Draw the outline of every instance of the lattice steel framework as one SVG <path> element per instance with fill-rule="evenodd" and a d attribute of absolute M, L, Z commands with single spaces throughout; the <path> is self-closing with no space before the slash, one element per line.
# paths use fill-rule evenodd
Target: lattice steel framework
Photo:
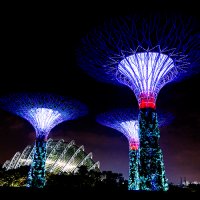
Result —
<path fill-rule="evenodd" d="M 47 157 L 46 161 L 45 166 L 46 171 L 51 173 L 58 174 L 65 172 L 67 173 L 74 172 L 82 165 L 86 166 L 88 170 L 94 169 L 92 170 L 100 171 L 100 163 L 99 161 L 95 162 L 92 158 L 93 158 L 92 152 L 91 152 L 87 154 L 84 150 L 83 146 L 80 148 L 76 145 L 74 140 L 73 140 L 68 143 L 66 142 L 62 139 L 58 140 L 54 140 L 50 138 L 47 141 Z M 28 144 L 22 152 L 23 153 L 18 152 L 17 151 L 11 160 L 6 160 L 2 167 L 6 169 L 6 170 L 15 169 L 20 167 L 23 166 L 31 165 L 32 161 L 34 145 L 29 145 Z M 68 163 L 69 163 L 68 168 L 67 166 L 64 170 L 63 167 Z M 72 157 L 75 162 L 69 162 Z M 79 153 L 76 153 L 78 149 L 79 149 Z"/>

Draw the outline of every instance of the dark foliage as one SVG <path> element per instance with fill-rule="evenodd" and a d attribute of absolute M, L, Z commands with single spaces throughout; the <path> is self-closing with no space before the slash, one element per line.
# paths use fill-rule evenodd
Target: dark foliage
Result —
<path fill-rule="evenodd" d="M 105 171 L 101 172 L 93 171 L 87 171 L 84 165 L 80 167 L 76 174 L 68 174 L 64 173 L 59 175 L 49 174 L 46 175 L 47 183 L 45 187 L 41 189 L 42 188 L 27 188 L 26 185 L 29 168 L 28 166 L 24 166 L 17 169 L 10 170 L 6 171 L 0 167 L 0 193 L 4 193 L 4 192 L 12 194 L 25 193 L 31 193 L 38 194 L 36 193 L 46 194 L 53 193 L 58 191 L 62 193 L 65 193 L 69 192 L 70 194 L 76 191 L 84 192 L 97 193 L 101 195 L 103 194 L 99 191 L 108 191 L 108 193 L 122 194 L 135 195 L 143 193 L 149 195 L 157 193 L 163 195 L 161 194 L 178 193 L 188 193 L 200 192 L 200 184 L 190 184 L 186 187 L 187 186 L 183 186 L 175 185 L 169 182 L 169 188 L 168 192 L 154 192 L 128 191 L 128 181 L 123 178 L 122 174 L 116 173 L 111 172 L 113 171 Z M 80 194 L 74 193 L 75 196 Z"/>

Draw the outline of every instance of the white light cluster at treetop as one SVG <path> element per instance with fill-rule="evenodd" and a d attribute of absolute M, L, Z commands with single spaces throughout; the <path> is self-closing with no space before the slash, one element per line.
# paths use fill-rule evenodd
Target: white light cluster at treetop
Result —
<path fill-rule="evenodd" d="M 152 52 L 146 51 L 148 52 L 136 53 L 125 58 L 118 64 L 117 79 L 124 84 L 130 87 L 134 92 L 140 104 L 143 104 L 142 100 L 146 99 L 146 101 L 151 101 L 155 107 L 156 98 L 160 90 L 165 84 L 169 82 L 175 78 L 178 72 L 170 55 L 166 55 L 162 53 L 158 52 Z"/>
<path fill-rule="evenodd" d="M 65 121 L 65 118 L 62 117 L 61 113 L 58 112 L 58 111 L 46 108 L 33 108 L 28 111 L 29 118 L 28 119 L 35 129 L 37 130 L 36 133 L 36 135 L 38 130 L 41 134 L 41 131 L 47 134 L 50 132 L 53 127 L 62 122 Z"/>

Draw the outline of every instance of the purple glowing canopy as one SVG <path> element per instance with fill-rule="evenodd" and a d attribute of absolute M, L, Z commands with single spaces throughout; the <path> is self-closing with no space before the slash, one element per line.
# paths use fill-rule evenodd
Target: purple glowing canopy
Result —
<path fill-rule="evenodd" d="M 128 140 L 128 141 L 133 140 L 137 142 L 139 142 L 139 136 L 138 132 L 139 130 L 138 117 L 138 113 L 139 113 L 138 109 L 128 108 L 122 108 L 120 109 L 116 109 L 99 114 L 96 117 L 96 121 L 100 124 L 114 129 L 124 134 Z M 163 110 L 158 110 L 158 123 L 159 127 L 166 126 L 170 124 L 173 121 L 174 117 L 172 114 Z"/>
<path fill-rule="evenodd" d="M 200 34 L 199 25 L 194 17 L 188 16 L 158 14 L 154 13 L 153 15 L 124 16 L 114 17 L 105 21 L 105 23 L 94 28 L 81 39 L 81 45 L 77 51 L 77 60 L 80 67 L 97 80 L 105 82 L 123 85 L 126 85 L 132 89 L 140 104 L 146 103 L 145 98 L 149 99 L 153 105 L 149 107 L 155 107 L 156 98 L 159 92 L 164 85 L 170 82 L 180 80 L 192 74 L 200 71 L 199 65 L 200 61 Z"/>
<path fill-rule="evenodd" d="M 118 68 L 116 75 L 118 81 L 128 86 L 133 90 L 135 95 L 139 102 L 140 107 L 147 106 L 155 107 L 156 98 L 161 88 L 166 84 L 176 78 L 179 71 L 172 58 L 170 58 L 174 56 L 172 51 L 170 55 L 169 50 L 166 52 L 160 50 L 158 45 L 158 47 L 151 49 L 145 50 L 141 47 L 136 50 L 131 56 L 126 57 L 119 63 Z M 184 62 L 186 56 L 180 56 L 179 61 L 179 66 L 189 64 L 186 62 Z M 139 51 L 143 51 L 142 53 Z"/>
<path fill-rule="evenodd" d="M 0 98 L 0 107 L 25 119 L 32 124 L 36 131 L 36 137 L 40 136 L 42 133 L 46 138 L 53 127 L 60 123 L 68 120 L 72 120 L 87 114 L 87 107 L 81 102 L 70 97 L 65 97 L 53 94 L 47 93 L 13 93 L 15 94 L 8 95 L 4 97 Z"/>
<path fill-rule="evenodd" d="M 115 129 L 124 134 L 128 140 L 128 141 L 132 140 L 139 141 L 138 130 L 138 110 L 136 109 L 125 108 L 123 109 L 117 109 L 103 113 L 97 115 L 96 120 L 99 124 Z"/>

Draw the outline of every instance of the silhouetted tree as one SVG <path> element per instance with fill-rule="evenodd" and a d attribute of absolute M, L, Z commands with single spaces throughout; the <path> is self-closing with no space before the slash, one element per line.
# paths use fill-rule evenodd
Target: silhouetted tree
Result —
<path fill-rule="evenodd" d="M 7 171 L 3 168 L 0 169 L 0 186 L 9 187 L 25 187 L 26 185 L 27 180 L 27 176 L 29 168 L 28 166 L 22 166 L 16 169 L 8 170 Z"/>

